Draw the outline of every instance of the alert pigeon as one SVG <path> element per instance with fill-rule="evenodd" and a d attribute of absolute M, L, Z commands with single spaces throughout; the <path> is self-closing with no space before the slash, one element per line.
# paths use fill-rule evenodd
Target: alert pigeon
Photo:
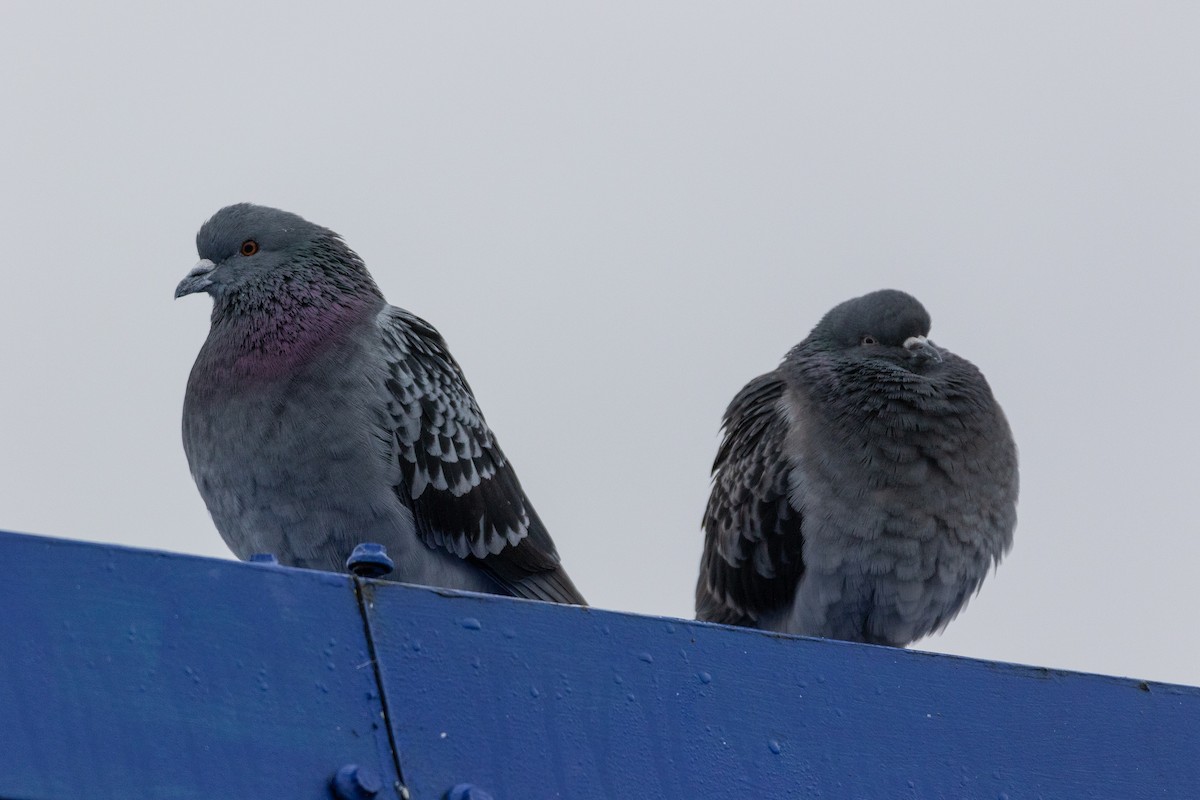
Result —
<path fill-rule="evenodd" d="M 333 232 L 285 211 L 240 203 L 218 211 L 196 234 L 200 261 L 177 287 L 175 297 L 206 291 L 213 299 L 210 331 L 189 377 L 183 409 L 183 442 L 192 475 L 222 537 L 239 559 L 270 552 L 286 565 L 341 572 L 356 543 L 383 543 L 396 565 L 394 580 L 573 604 L 585 602 L 562 567 L 556 549 L 484 419 L 464 375 L 437 330 L 415 315 L 387 304 L 361 259 Z"/>
<path fill-rule="evenodd" d="M 703 521 L 705 544 L 696 592 L 697 619 L 798 634 L 903 647 L 951 622 L 1012 544 L 1018 491 L 1017 451 L 1007 422 L 978 368 L 927 340 L 931 319 L 918 300 L 900 291 L 883 290 L 844 302 L 828 312 L 806 339 L 790 351 L 778 368 L 749 382 L 734 399 L 724 415 L 724 435 L 715 460 L 713 486 Z"/>

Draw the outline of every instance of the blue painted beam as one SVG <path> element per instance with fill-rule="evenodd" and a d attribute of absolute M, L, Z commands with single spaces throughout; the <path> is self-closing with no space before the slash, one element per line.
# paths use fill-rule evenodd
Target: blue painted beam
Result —
<path fill-rule="evenodd" d="M 382 775 L 381 797 L 466 800 L 485 791 L 496 800 L 665 797 L 992 798 L 1200 797 L 1200 689 L 783 636 L 695 623 L 436 590 L 309 572 L 0 533 L 0 637 L 0 798 L 329 798 L 329 779 L 343 764 L 360 764 Z"/>
<path fill-rule="evenodd" d="M 1200 689 L 1002 664 L 874 646 L 775 635 L 714 625 L 444 593 L 393 584 L 370 586 L 368 609 L 397 742 L 414 797 L 436 797 L 441 787 L 466 779 L 502 798 L 762 797 L 887 798 L 1200 798 Z"/>
<path fill-rule="evenodd" d="M 30 800 L 117 800 L 171 798 L 329 798 L 328 781 L 343 764 L 359 762 L 394 782 L 395 768 L 358 602 L 349 580 L 342 576 L 0 533 L 0 798 Z"/>

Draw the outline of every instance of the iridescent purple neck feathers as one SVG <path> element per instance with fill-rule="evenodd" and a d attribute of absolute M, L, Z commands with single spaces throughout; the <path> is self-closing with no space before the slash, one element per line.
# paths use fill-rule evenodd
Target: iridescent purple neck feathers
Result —
<path fill-rule="evenodd" d="M 386 305 L 379 295 L 347 294 L 323 283 L 301 283 L 283 275 L 268 276 L 261 285 L 242 287 L 238 293 L 215 299 L 210 334 L 201 351 L 197 366 L 203 363 L 218 371 L 269 380 L 286 376 L 348 336 L 355 328 L 371 319 Z"/>

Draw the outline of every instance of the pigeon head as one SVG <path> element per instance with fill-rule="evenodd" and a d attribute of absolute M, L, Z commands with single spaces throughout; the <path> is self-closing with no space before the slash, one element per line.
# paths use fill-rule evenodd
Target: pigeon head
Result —
<path fill-rule="evenodd" d="M 943 353 L 927 339 L 931 324 L 930 315 L 914 297 L 901 291 L 888 289 L 877 291 L 843 302 L 828 312 L 813 330 L 804 344 L 816 350 L 836 353 L 854 360 L 887 361 L 912 371 L 943 361 Z"/>
<path fill-rule="evenodd" d="M 332 298 L 340 294 L 351 296 L 359 294 L 381 297 L 360 258 L 333 232 L 286 211 L 241 202 L 221 209 L 201 227 L 196 238 L 199 261 L 176 288 L 175 298 L 204 291 L 214 298 L 216 312 L 223 306 L 262 307 L 266 298 L 302 294 Z"/>

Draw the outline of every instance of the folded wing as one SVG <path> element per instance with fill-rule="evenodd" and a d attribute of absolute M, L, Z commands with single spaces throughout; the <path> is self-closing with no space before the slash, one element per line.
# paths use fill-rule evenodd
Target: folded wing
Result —
<path fill-rule="evenodd" d="M 788 501 L 789 460 L 785 452 L 789 422 L 779 407 L 786 386 L 775 372 L 755 378 L 733 399 L 723 419 L 724 436 L 713 466 L 713 485 L 703 521 L 705 544 L 696 592 L 696 612 L 699 620 L 754 626 L 762 615 L 782 610 L 790 603 L 803 572 L 801 517 Z"/>
<path fill-rule="evenodd" d="M 423 319 L 391 306 L 380 317 L 386 360 L 381 436 L 399 470 L 395 490 L 402 501 L 412 509 L 419 534 L 429 546 L 441 548 L 477 565 L 514 596 L 561 603 L 586 604 L 563 569 L 551 538 L 526 497 L 513 470 L 495 440 L 460 369 L 439 333 Z"/>

